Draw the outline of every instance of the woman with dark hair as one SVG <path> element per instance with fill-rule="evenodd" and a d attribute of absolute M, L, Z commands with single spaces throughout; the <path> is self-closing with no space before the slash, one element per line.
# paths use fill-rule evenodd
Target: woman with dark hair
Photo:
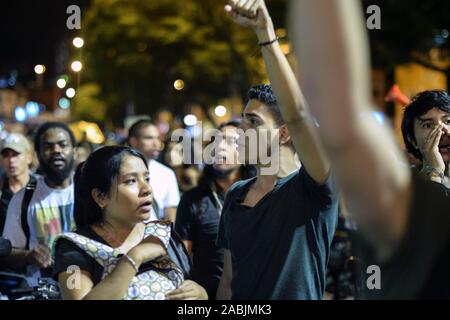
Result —
<path fill-rule="evenodd" d="M 183 240 L 188 250 L 193 255 L 193 279 L 206 289 L 211 300 L 216 297 L 216 293 L 223 270 L 224 251 L 215 244 L 219 228 L 220 217 L 224 200 L 226 193 L 233 183 L 239 180 L 248 179 L 256 175 L 256 169 L 252 166 L 245 166 L 238 163 L 236 145 L 239 125 L 238 121 L 230 121 L 219 126 L 220 134 L 220 140 L 215 151 L 213 164 L 205 165 L 198 187 L 184 193 L 178 207 L 175 228 Z"/>
<path fill-rule="evenodd" d="M 75 232 L 62 235 L 57 241 L 55 263 L 55 275 L 58 279 L 63 297 L 70 300 L 89 299 L 101 300 L 122 299 L 208 299 L 205 290 L 193 281 L 185 280 L 182 269 L 170 259 L 167 254 L 172 229 L 170 223 L 161 221 L 145 222 L 149 219 L 152 206 L 152 190 L 149 183 L 150 179 L 146 160 L 139 152 L 127 147 L 112 146 L 99 149 L 92 153 L 84 164 L 79 166 L 75 175 L 75 202 L 74 217 L 77 228 Z"/>

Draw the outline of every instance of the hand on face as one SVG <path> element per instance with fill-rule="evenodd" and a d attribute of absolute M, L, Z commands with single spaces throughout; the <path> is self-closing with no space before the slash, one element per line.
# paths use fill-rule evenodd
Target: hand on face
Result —
<path fill-rule="evenodd" d="M 448 140 L 449 138 L 444 136 L 450 136 L 450 132 L 446 125 L 440 124 L 433 129 L 425 140 L 425 142 L 421 150 L 423 161 L 424 167 L 427 166 L 443 172 L 445 171 L 445 163 L 441 151 L 448 153 L 448 150 L 440 150 L 440 145 L 443 140 Z"/>

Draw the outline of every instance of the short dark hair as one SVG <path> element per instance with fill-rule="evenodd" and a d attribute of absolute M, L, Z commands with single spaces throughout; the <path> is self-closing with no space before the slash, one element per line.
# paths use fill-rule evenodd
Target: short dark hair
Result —
<path fill-rule="evenodd" d="M 41 151 L 40 148 L 41 138 L 48 130 L 55 129 L 61 129 L 65 131 L 66 131 L 69 136 L 71 143 L 73 147 L 76 147 L 77 143 L 74 134 L 70 128 L 64 123 L 60 122 L 47 122 L 43 124 L 38 128 L 38 129 L 35 136 L 34 143 L 35 152 L 39 155 L 40 151 Z"/>
<path fill-rule="evenodd" d="M 273 92 L 272 86 L 265 84 L 261 84 L 252 87 L 248 92 L 247 97 L 249 99 L 255 99 L 265 104 L 273 116 L 277 125 L 281 126 L 286 123 L 282 117 L 281 111 L 276 97 Z"/>
<path fill-rule="evenodd" d="M 417 143 L 414 132 L 414 121 L 432 109 L 437 108 L 442 111 L 450 113 L 450 98 L 447 92 L 442 90 L 431 90 L 429 91 L 424 91 L 419 93 L 413 97 L 409 105 L 405 107 L 401 128 L 404 142 L 408 152 L 412 154 L 416 158 L 422 160 L 422 156 L 420 150 L 413 145 Z"/>
<path fill-rule="evenodd" d="M 78 165 L 74 177 L 74 188 L 75 192 L 74 209 L 74 220 L 78 229 L 99 222 L 103 221 L 104 218 L 102 209 L 96 203 L 91 194 L 92 189 L 98 189 L 103 195 L 109 195 L 114 180 L 119 174 L 123 159 L 127 155 L 141 158 L 148 170 L 148 165 L 146 160 L 143 155 L 136 150 L 129 147 L 119 146 L 107 146 L 98 149 L 91 154 L 86 161 Z"/>
<path fill-rule="evenodd" d="M 156 127 L 156 125 L 149 119 L 141 119 L 137 121 L 129 128 L 128 139 L 132 137 L 138 138 L 140 134 L 140 130 L 143 128 L 150 126 L 152 126 Z"/>

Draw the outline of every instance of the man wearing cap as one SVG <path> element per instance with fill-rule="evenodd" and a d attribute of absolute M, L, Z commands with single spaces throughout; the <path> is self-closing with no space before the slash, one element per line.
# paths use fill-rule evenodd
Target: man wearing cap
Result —
<path fill-rule="evenodd" d="M 0 154 L 1 156 L 1 164 L 7 173 L 0 181 L 0 236 L 3 232 L 6 218 L 7 209 L 10 201 L 14 194 L 26 186 L 30 178 L 30 170 L 29 168 L 32 161 L 32 152 L 30 144 L 26 137 L 24 135 L 16 133 L 11 133 L 5 140 L 1 148 Z"/>

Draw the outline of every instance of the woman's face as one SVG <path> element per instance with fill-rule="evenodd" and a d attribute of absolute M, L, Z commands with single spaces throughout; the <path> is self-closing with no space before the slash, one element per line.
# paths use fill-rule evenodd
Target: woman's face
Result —
<path fill-rule="evenodd" d="M 149 219 L 152 206 L 152 190 L 149 183 L 150 180 L 149 173 L 142 159 L 128 155 L 123 158 L 119 174 L 116 178 L 111 186 L 109 195 L 106 199 L 106 204 L 105 211 L 106 219 L 111 219 L 132 225 Z"/>

